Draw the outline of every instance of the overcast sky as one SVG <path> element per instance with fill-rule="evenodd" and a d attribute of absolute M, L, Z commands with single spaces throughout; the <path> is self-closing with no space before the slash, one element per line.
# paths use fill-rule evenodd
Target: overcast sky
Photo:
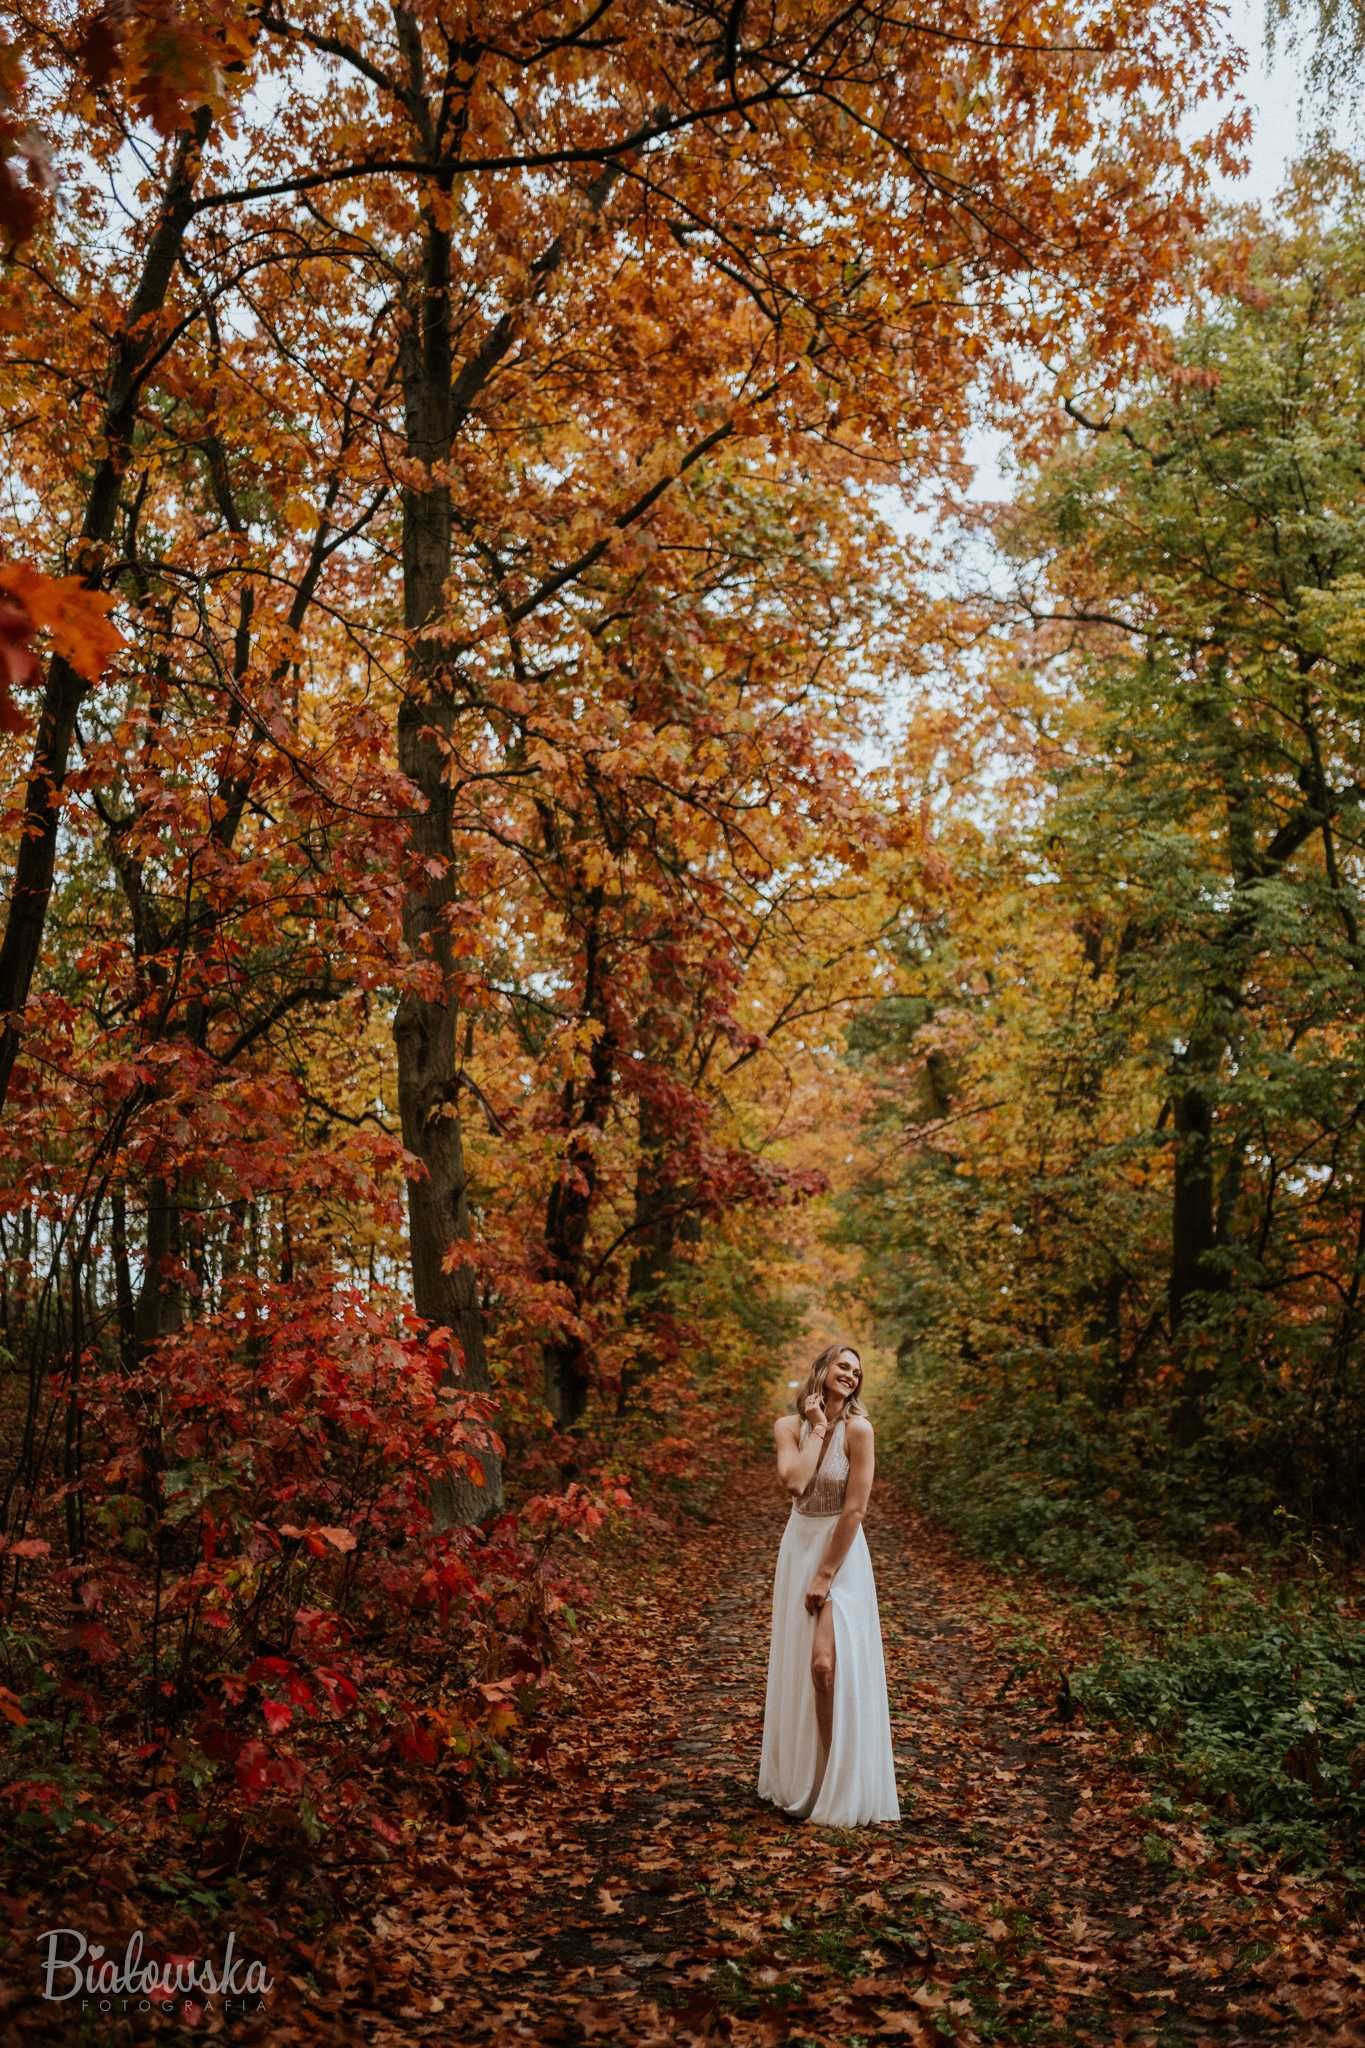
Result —
<path fill-rule="evenodd" d="M 1232 32 L 1248 59 L 1242 90 L 1253 111 L 1255 130 L 1250 173 L 1243 181 L 1218 181 L 1230 198 L 1271 199 L 1298 144 L 1298 111 L 1301 83 L 1298 66 L 1281 50 L 1272 69 L 1265 55 L 1265 0 L 1228 0 L 1227 13 Z"/>

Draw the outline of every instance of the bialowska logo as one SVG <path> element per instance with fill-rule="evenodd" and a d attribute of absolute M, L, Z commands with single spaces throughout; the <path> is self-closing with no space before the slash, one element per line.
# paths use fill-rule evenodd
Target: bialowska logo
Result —
<path fill-rule="evenodd" d="M 64 1927 L 47 1930 L 39 1937 L 42 1997 L 55 2003 L 80 1999 L 82 2010 L 174 2009 L 178 2001 L 261 2011 L 273 1982 L 261 1961 L 237 1957 L 235 1932 L 228 1934 L 221 1958 L 173 1956 L 161 1962 L 144 1957 L 144 1936 L 140 1929 L 130 1934 L 121 1958 L 108 1953 L 103 1945 L 90 1942 L 80 1930 Z"/>

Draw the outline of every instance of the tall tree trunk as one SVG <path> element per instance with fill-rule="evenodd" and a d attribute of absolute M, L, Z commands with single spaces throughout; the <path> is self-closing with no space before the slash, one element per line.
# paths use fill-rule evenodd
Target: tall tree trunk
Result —
<path fill-rule="evenodd" d="M 1181 1087 L 1174 1096 L 1174 1128 L 1172 1224 L 1169 1287 L 1170 1318 L 1173 1331 L 1180 1329 L 1191 1296 L 1198 1291 L 1210 1291 L 1216 1283 L 1207 1259 L 1215 1244 L 1212 1104 L 1206 1088 L 1197 1082 Z"/>
<path fill-rule="evenodd" d="M 597 1139 L 610 1113 L 617 1075 L 617 1036 L 613 1027 L 600 938 L 601 891 L 589 897 L 584 978 L 583 1014 L 600 1025 L 589 1052 L 588 1071 L 580 1102 L 572 1077 L 565 1086 L 561 1108 L 569 1137 L 558 1176 L 547 1202 L 544 1238 L 547 1275 L 562 1286 L 576 1321 L 584 1300 L 583 1263 L 598 1177 Z M 587 1350 L 582 1336 L 573 1328 L 543 1346 L 546 1403 L 562 1428 L 576 1422 L 585 1409 L 589 1387 Z"/>
<path fill-rule="evenodd" d="M 681 1196 L 670 1175 L 665 1130 L 657 1111 L 646 1099 L 640 1100 L 638 1146 L 633 1223 L 634 1249 L 627 1278 L 626 1323 L 637 1336 L 638 1349 L 623 1371 L 618 1397 L 618 1413 L 625 1413 L 637 1388 L 652 1376 L 664 1362 L 663 1338 L 668 1322 L 668 1289 L 674 1273 Z"/>
<path fill-rule="evenodd" d="M 1225 1277 L 1212 1256 L 1218 1243 L 1214 1149 L 1214 1089 L 1218 1067 L 1227 1043 L 1225 1034 L 1216 1028 L 1199 1031 L 1191 1041 L 1178 1066 L 1179 1080 L 1173 1096 L 1172 1222 L 1168 1295 L 1171 1330 L 1177 1353 L 1183 1350 L 1182 1335 L 1194 1294 L 1213 1295 L 1224 1287 Z M 1172 1425 L 1177 1442 L 1191 1444 L 1206 1428 L 1205 1408 L 1216 1372 L 1212 1360 L 1187 1360 Z"/>
<path fill-rule="evenodd" d="M 411 637 L 397 731 L 398 764 L 424 800 L 409 816 L 409 858 L 402 912 L 403 935 L 414 962 L 435 964 L 436 983 L 405 990 L 394 1021 L 402 1140 L 419 1167 L 407 1183 L 413 1301 L 421 1318 L 452 1331 L 464 1356 L 463 1384 L 482 1393 L 491 1389 L 476 1274 L 465 1252 L 473 1235 L 458 1097 L 458 1002 L 447 912 L 455 900 L 452 806 L 440 738 L 453 730 L 455 707 L 452 678 L 435 641 L 419 637 L 441 615 L 451 562 L 451 491 L 441 466 L 450 460 L 454 428 L 453 373 L 449 305 L 450 239 L 431 211 L 424 218 L 423 273 L 401 349 L 407 454 L 427 471 L 426 485 L 405 484 L 402 501 L 404 621 Z M 442 1490 L 436 1512 L 446 1522 L 473 1522 L 502 1507 L 500 1460 L 490 1449 L 479 1456 L 486 1483 L 481 1487 L 462 1475 Z"/>
<path fill-rule="evenodd" d="M 135 1299 L 132 1286 L 127 1229 L 127 1205 L 125 1187 L 117 1183 L 111 1191 L 111 1246 L 121 1359 L 125 1372 L 131 1373 L 136 1362 Z"/>
<path fill-rule="evenodd" d="M 159 1340 L 181 1328 L 184 1310 L 184 1292 L 181 1280 L 166 1269 L 177 1264 L 182 1254 L 180 1202 L 176 1188 L 162 1176 L 153 1179 L 148 1188 L 144 1269 L 134 1308 L 134 1333 L 139 1355 L 144 1356 Z"/>
<path fill-rule="evenodd" d="M 1084 1291 L 1081 1297 L 1087 1341 L 1099 1348 L 1103 1361 L 1100 1396 L 1106 1408 L 1115 1409 L 1122 1407 L 1130 1386 L 1132 1360 L 1124 1360 L 1122 1312 L 1124 1274 L 1120 1267 L 1112 1264 L 1105 1275 Z"/>
<path fill-rule="evenodd" d="M 194 186 L 212 117 L 208 108 L 200 108 L 176 147 L 161 214 L 147 249 L 139 282 L 121 329 L 107 379 L 102 430 L 105 453 L 96 466 L 83 517 L 77 567 L 89 588 L 99 588 L 104 578 L 106 546 L 112 537 L 146 368 L 160 341 L 156 316 L 165 305 L 191 217 Z M 0 955 L 0 1108 L 4 1103 L 21 1042 L 23 1015 L 38 963 L 55 875 L 56 847 L 77 714 L 89 684 L 70 664 L 58 655 L 50 662 L 28 779 L 23 830 L 18 843 L 12 889 Z"/>
<path fill-rule="evenodd" d="M 567 240 L 556 234 L 528 265 L 524 302 L 505 311 L 455 371 L 450 290 L 452 194 L 477 57 L 446 42 L 444 75 L 428 79 L 421 18 L 400 0 L 392 11 L 403 74 L 395 83 L 436 194 L 422 212 L 422 272 L 400 344 L 406 455 L 428 472 L 424 484 L 405 482 L 402 493 L 404 620 L 411 637 L 397 736 L 399 766 L 424 799 L 408 820 L 410 853 L 403 905 L 403 936 L 415 960 L 435 963 L 438 986 L 405 990 L 395 1022 L 400 1117 L 404 1142 L 421 1169 L 408 1183 L 410 1257 L 415 1307 L 425 1319 L 452 1329 L 464 1353 L 466 1385 L 489 1392 L 484 1323 L 474 1267 L 464 1252 L 473 1235 L 459 1106 L 458 1001 L 446 913 L 455 900 L 453 809 L 441 743 L 453 733 L 459 710 L 456 681 L 436 642 L 418 636 L 441 616 L 451 557 L 452 509 L 448 470 L 455 440 L 488 381 L 516 344 L 521 323 L 563 261 Z M 474 1521 L 502 1505 L 500 1460 L 489 1451 L 480 1457 L 486 1486 L 457 1482 L 442 1510 L 453 1520 Z M 625 167 L 615 160 L 603 166 L 582 196 L 589 219 L 599 215 Z"/>
<path fill-rule="evenodd" d="M 144 1262 L 141 1283 L 133 1304 L 133 1353 L 139 1362 L 145 1361 L 158 1343 L 181 1328 L 185 1311 L 185 1294 L 178 1268 L 183 1252 L 181 1229 L 181 1195 L 177 1184 L 160 1175 L 151 1179 L 147 1188 Z M 155 1403 L 139 1404 L 137 1411 L 141 1460 L 140 1487 L 159 1552 L 169 1536 L 163 1521 L 162 1476 L 165 1468 L 159 1395 Z"/>
<path fill-rule="evenodd" d="M 598 1165 L 595 1138 L 609 1111 L 615 1080 L 615 1044 L 604 1030 L 594 1042 L 578 1128 L 568 1147 L 547 1205 L 545 1229 L 546 1271 L 566 1292 L 572 1316 L 577 1320 L 584 1305 L 583 1264 L 598 1178 Z M 585 1410 L 590 1385 L 586 1342 L 575 1328 L 543 1346 L 545 1400 L 561 1428 L 576 1422 Z"/>

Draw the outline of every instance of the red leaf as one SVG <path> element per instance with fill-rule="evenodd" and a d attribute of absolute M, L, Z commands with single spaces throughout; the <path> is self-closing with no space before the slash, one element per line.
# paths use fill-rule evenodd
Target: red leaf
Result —
<path fill-rule="evenodd" d="M 0 597 L 0 731 L 19 733 L 25 730 L 26 721 L 11 693 L 16 687 L 33 687 L 41 677 L 41 668 L 37 658 L 27 644 L 36 628 L 23 603 L 9 597 Z"/>

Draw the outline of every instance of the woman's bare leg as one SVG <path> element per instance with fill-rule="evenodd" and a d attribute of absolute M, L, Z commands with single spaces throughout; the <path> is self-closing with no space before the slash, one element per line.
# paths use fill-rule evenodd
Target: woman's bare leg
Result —
<path fill-rule="evenodd" d="M 811 1659 L 811 1675 L 815 1691 L 817 1722 L 821 1752 L 817 1781 L 821 1778 L 832 1741 L 832 1732 L 836 1660 L 835 1637 L 832 1601 L 826 1597 L 817 1617 Z"/>

